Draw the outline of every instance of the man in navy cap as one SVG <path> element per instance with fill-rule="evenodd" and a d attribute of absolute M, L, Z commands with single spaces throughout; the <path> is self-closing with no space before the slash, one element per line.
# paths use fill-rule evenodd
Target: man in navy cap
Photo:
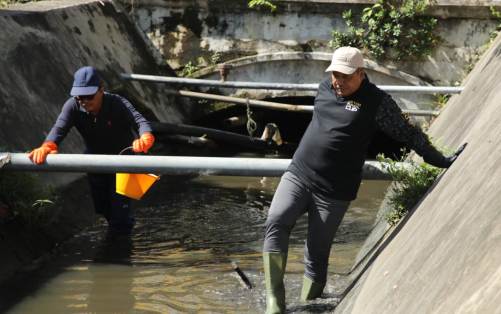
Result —
<path fill-rule="evenodd" d="M 54 125 L 41 146 L 29 153 L 29 158 L 36 164 L 44 163 L 48 154 L 57 153 L 58 147 L 72 127 L 76 128 L 83 138 L 86 147 L 85 152 L 91 154 L 118 154 L 126 148 L 131 146 L 134 152 L 146 152 L 153 146 L 154 138 L 150 124 L 133 106 L 129 101 L 118 95 L 104 92 L 103 82 L 95 68 L 86 65 L 75 72 L 73 86 L 70 92 L 71 97 L 66 101 Z M 115 192 L 115 174 L 88 174 L 90 186 L 96 212 L 103 215 L 107 220 L 111 233 L 129 234 L 134 224 L 134 219 L 130 206 L 130 199 Z"/>

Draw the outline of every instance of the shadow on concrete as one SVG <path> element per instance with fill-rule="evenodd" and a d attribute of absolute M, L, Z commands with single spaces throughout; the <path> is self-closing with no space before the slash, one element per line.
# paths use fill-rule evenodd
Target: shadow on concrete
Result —
<path fill-rule="evenodd" d="M 301 313 L 331 313 L 335 310 L 336 304 L 315 303 L 315 301 L 313 301 L 313 303 L 302 305 L 293 306 L 287 309 L 285 313 L 296 313 L 294 314 Z"/>
<path fill-rule="evenodd" d="M 347 274 L 354 276 L 350 283 L 339 297 L 340 298 L 339 305 L 343 300 L 352 290 L 378 257 L 400 232 L 411 218 L 424 199 L 432 192 L 434 188 L 438 185 L 446 171 L 443 171 L 421 199 L 407 214 L 398 224 L 394 229 L 389 228 L 362 260 Z"/>

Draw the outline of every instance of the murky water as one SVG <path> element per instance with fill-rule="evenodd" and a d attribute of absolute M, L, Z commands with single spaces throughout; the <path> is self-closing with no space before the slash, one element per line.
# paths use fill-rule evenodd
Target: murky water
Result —
<path fill-rule="evenodd" d="M 265 304 L 261 255 L 263 227 L 269 205 L 279 178 L 227 177 L 202 177 L 189 181 L 160 180 L 143 202 L 137 203 L 137 224 L 133 236 L 129 239 L 107 239 L 104 226 L 96 224 L 64 245 L 60 255 L 55 257 L 50 266 L 39 271 L 19 287 L 15 294 L 25 297 L 7 313 L 260 313 L 264 312 Z M 329 283 L 325 292 L 335 294 L 340 287 L 336 282 L 342 283 L 343 273 L 348 272 L 360 246 L 370 229 L 388 183 L 381 181 L 365 181 L 362 186 L 357 200 L 353 202 L 338 232 L 331 256 Z M 286 279 L 288 305 L 298 303 L 303 270 L 302 257 L 306 226 L 306 220 L 303 216 L 292 233 Z M 251 281 L 253 288 L 248 290 L 232 267 L 232 261 L 237 263 Z"/>

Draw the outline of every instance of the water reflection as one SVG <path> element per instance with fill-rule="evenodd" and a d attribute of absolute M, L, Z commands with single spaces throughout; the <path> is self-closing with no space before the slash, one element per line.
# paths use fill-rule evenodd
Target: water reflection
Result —
<path fill-rule="evenodd" d="M 201 177 L 191 181 L 163 180 L 156 185 L 137 210 L 137 225 L 131 238 L 110 238 L 105 235 L 102 226 L 97 226 L 78 237 L 72 245 L 77 247 L 86 243 L 95 243 L 92 250 L 77 250 L 69 254 L 78 255 L 77 262 L 58 270 L 58 274 L 45 281 L 42 287 L 11 309 L 11 313 L 229 313 L 259 313 L 264 311 L 265 305 L 261 256 L 263 230 L 268 207 L 278 182 L 277 178 Z M 339 273 L 347 272 L 352 264 L 358 249 L 370 229 L 387 183 L 375 181 L 363 182 L 358 200 L 353 203 L 345 218 L 333 245 L 330 264 L 330 276 L 337 283 L 328 285 L 327 292 L 334 292 L 341 281 Z M 291 237 L 289 259 L 286 278 L 288 303 L 294 305 L 298 300 L 303 267 L 302 260 L 306 221 L 304 217 L 298 221 Z M 232 261 L 236 262 L 249 278 L 255 288 L 249 290 L 241 281 L 231 266 Z"/>

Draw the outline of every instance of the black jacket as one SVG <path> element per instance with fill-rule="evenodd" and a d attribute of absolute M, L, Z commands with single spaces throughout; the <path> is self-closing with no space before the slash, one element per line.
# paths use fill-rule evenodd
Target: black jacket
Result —
<path fill-rule="evenodd" d="M 347 200 L 355 199 L 360 185 L 362 170 L 369 144 L 375 131 L 379 129 L 396 140 L 403 142 L 422 156 L 438 155 L 444 157 L 432 145 L 427 137 L 420 128 L 412 125 L 392 98 L 373 84 L 366 78 L 359 89 L 352 95 L 348 97 L 341 97 L 336 94 L 331 82 L 332 78 L 328 77 L 320 84 L 316 98 L 312 119 L 293 157 L 289 170 L 301 178 L 308 187 L 315 191 L 326 193 L 334 199 Z"/>

